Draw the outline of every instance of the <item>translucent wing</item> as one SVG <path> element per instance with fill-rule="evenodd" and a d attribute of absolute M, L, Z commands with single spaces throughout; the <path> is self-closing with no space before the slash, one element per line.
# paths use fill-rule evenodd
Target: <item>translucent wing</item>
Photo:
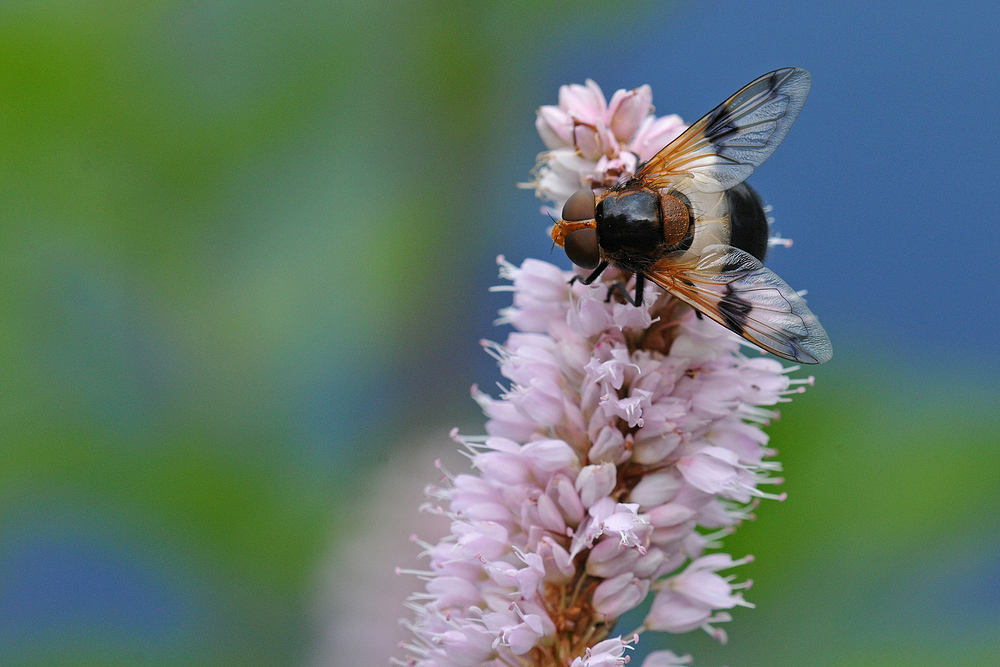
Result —
<path fill-rule="evenodd" d="M 771 155 L 787 134 L 803 106 L 808 95 L 811 79 L 808 71 L 797 68 L 784 68 L 762 76 L 750 83 L 691 126 L 686 131 L 639 168 L 635 178 L 644 180 L 648 187 L 668 187 L 680 176 L 689 174 L 700 191 L 715 192 L 731 188 L 744 180 Z"/>
<path fill-rule="evenodd" d="M 674 264 L 665 259 L 644 273 L 648 278 L 698 310 L 751 342 L 780 357 L 806 364 L 822 363 L 832 358 L 832 345 L 824 329 L 799 295 L 785 282 L 748 253 L 728 245 L 712 245 L 706 247 L 697 260 L 686 266 Z"/>

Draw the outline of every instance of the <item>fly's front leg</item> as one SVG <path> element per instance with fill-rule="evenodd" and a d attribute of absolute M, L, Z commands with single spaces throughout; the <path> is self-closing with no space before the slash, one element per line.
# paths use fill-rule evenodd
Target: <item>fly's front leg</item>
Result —
<path fill-rule="evenodd" d="M 600 261 L 600 264 L 595 268 L 593 272 L 586 277 L 581 279 L 579 275 L 574 275 L 569 282 L 570 286 L 578 280 L 585 285 L 590 285 L 599 277 L 608 266 L 608 261 Z"/>
<path fill-rule="evenodd" d="M 608 293 L 605 301 L 608 302 L 616 292 L 628 303 L 637 307 L 642 306 L 645 280 L 645 276 L 641 273 L 636 273 L 635 296 L 634 298 L 629 294 L 624 282 L 621 280 L 617 280 L 609 285 L 608 289 Z M 598 265 L 591 274 L 584 278 L 577 275 L 573 276 L 570 281 L 571 285 L 578 281 L 585 285 L 590 285 L 599 277 L 608 266 L 608 262 L 605 260 Z"/>
<path fill-rule="evenodd" d="M 642 305 L 645 279 L 644 273 L 636 273 L 635 294 L 634 299 L 628 292 L 625 283 L 620 279 L 609 285 L 608 294 L 605 300 L 606 302 L 610 301 L 614 293 L 618 293 L 627 303 L 637 307 Z"/>

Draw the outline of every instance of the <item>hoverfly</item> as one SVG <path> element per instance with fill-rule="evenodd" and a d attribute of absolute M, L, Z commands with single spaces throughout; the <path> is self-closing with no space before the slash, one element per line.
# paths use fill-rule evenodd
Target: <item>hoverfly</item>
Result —
<path fill-rule="evenodd" d="M 743 181 L 770 156 L 784 138 L 804 105 L 810 86 L 810 73 L 800 68 L 784 68 L 757 78 L 710 112 L 637 169 L 636 174 L 597 196 L 589 189 L 578 190 L 566 202 L 551 235 L 575 265 L 594 271 L 581 281 L 589 285 L 610 265 L 635 276 L 635 298 L 621 290 L 627 301 L 641 306 L 645 281 L 650 280 L 690 306 L 762 348 L 782 358 L 808 364 L 824 363 L 832 357 L 832 346 L 826 332 L 798 294 L 762 263 L 767 246 L 768 224 L 760 197 Z"/>

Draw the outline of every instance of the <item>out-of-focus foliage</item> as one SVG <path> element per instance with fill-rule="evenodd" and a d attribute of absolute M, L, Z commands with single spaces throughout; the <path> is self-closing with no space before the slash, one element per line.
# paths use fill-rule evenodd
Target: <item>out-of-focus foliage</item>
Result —
<path fill-rule="evenodd" d="M 534 107 L 555 101 L 556 85 L 614 70 L 627 86 L 646 82 L 649 16 L 669 27 L 675 15 L 652 3 L 572 6 L 551 2 L 456 3 L 440 2 L 37 2 L 18 0 L 0 5 L 0 558 L 0 664 L 290 664 L 309 654 L 317 580 L 331 546 L 366 517 L 351 500 L 400 433 L 417 423 L 448 425 L 473 413 L 468 384 L 492 384 L 489 362 L 477 347 L 502 299 L 486 296 L 496 254 L 550 256 L 537 203 L 512 185 L 525 179 L 540 145 L 532 127 Z M 837 337 L 839 371 L 818 370 L 819 385 L 791 407 L 772 433 L 787 469 L 789 501 L 763 507 L 759 521 L 732 537 L 755 554 L 755 611 L 738 614 L 728 648 L 697 647 L 697 656 L 723 664 L 991 664 L 998 624 L 996 399 L 924 392 L 940 380 L 896 375 L 850 356 L 850 341 Z M 684 74 L 653 81 L 659 113 L 706 109 L 767 68 L 824 62 L 805 45 L 791 51 L 802 60 L 773 62 L 748 46 L 739 74 L 698 70 L 698 50 L 736 48 L 731 42 L 684 44 L 680 27 L 656 48 L 674 50 L 658 70 Z M 693 26 L 731 26 L 720 7 L 688 3 L 682 18 Z M 955 381 L 977 397 L 982 379 L 964 376 Z M 765 17 L 740 29 L 767 31 Z M 822 299 L 828 279 L 808 285 Z M 804 34 L 826 34 L 803 18 Z M 852 245 L 837 248 L 850 266 Z"/>
<path fill-rule="evenodd" d="M 108 664 L 118 662 L 289 664 L 307 652 L 311 596 L 332 528 L 347 521 L 352 483 L 418 407 L 442 400 L 425 362 L 472 328 L 453 324 L 477 295 L 457 278 L 482 257 L 488 236 L 463 218 L 474 201 L 502 62 L 514 50 L 513 31 L 539 35 L 550 7 L 532 2 L 489 7 L 399 3 L 218 2 L 6 2 L 0 9 L 0 468 L 0 662 Z"/>

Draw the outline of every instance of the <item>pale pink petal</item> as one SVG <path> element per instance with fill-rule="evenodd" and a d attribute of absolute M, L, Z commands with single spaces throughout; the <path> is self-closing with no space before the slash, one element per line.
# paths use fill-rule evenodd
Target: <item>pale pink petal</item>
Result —
<path fill-rule="evenodd" d="M 618 140 L 624 142 L 630 141 L 638 129 L 641 122 L 651 110 L 652 104 L 652 93 L 649 85 L 644 85 L 630 91 L 620 90 L 614 94 L 608 106 L 608 124 Z"/>
<path fill-rule="evenodd" d="M 630 149 L 638 155 L 641 161 L 647 161 L 681 134 L 687 127 L 677 115 L 670 115 L 659 118 L 647 116 L 643 119 L 630 144 Z"/>
<path fill-rule="evenodd" d="M 646 475 L 633 489 L 629 497 L 630 501 L 638 504 L 642 510 L 661 505 L 674 497 L 681 485 L 681 481 L 671 473 L 665 472 Z"/>
<path fill-rule="evenodd" d="M 426 588 L 427 592 L 437 596 L 436 606 L 440 609 L 446 609 L 450 607 L 468 607 L 479 603 L 482 599 L 479 590 L 474 583 L 458 576 L 439 576 L 429 582 Z"/>
<path fill-rule="evenodd" d="M 554 439 L 547 439 L 529 442 L 522 447 L 521 455 L 529 461 L 536 472 L 540 471 L 550 473 L 562 470 L 574 470 L 578 465 L 578 458 L 576 453 L 565 441 Z"/>
<path fill-rule="evenodd" d="M 649 581 L 636 579 L 633 574 L 627 572 L 604 581 L 594 590 L 593 599 L 595 611 L 606 619 L 613 619 L 636 607 L 644 599 L 649 588 Z"/>
<path fill-rule="evenodd" d="M 642 663 L 641 667 L 684 667 L 691 664 L 693 660 L 692 655 L 677 656 L 673 651 L 666 650 L 650 653 Z"/>
<path fill-rule="evenodd" d="M 575 488 L 584 507 L 589 508 L 602 499 L 606 498 L 614 488 L 617 480 L 617 470 L 614 464 L 606 462 L 599 464 L 586 466 L 582 468 L 576 479 Z"/>
<path fill-rule="evenodd" d="M 602 139 L 602 134 L 596 126 L 579 123 L 573 129 L 573 139 L 576 150 L 587 160 L 595 161 L 605 153 L 605 145 Z"/>
<path fill-rule="evenodd" d="M 499 452 L 488 452 L 474 456 L 473 465 L 480 470 L 483 476 L 505 484 L 516 484 L 523 483 L 530 479 L 530 467 L 527 461 L 520 456 Z"/>
<path fill-rule="evenodd" d="M 538 497 L 537 504 L 538 516 L 541 523 L 544 527 L 553 532 L 560 534 L 565 534 L 566 524 L 561 512 L 556 504 L 548 495 L 543 494 Z"/>
<path fill-rule="evenodd" d="M 640 556 L 638 550 L 628 548 L 622 545 L 620 540 L 616 538 L 606 538 L 597 542 L 591 550 L 587 558 L 586 567 L 587 574 L 597 577 L 606 578 L 614 577 L 625 572 L 632 572 Z"/>
<path fill-rule="evenodd" d="M 625 463 L 631 456 L 627 440 L 620 430 L 609 426 L 603 426 L 588 453 L 589 458 L 594 461 L 605 462 L 616 464 Z"/>
<path fill-rule="evenodd" d="M 683 457 L 678 463 L 678 468 L 688 483 L 704 492 L 714 494 L 722 493 L 737 477 L 735 454 L 722 448 L 704 448 L 692 456 Z M 732 456 L 733 461 L 727 461 L 724 456 L 714 455 L 719 450 L 725 451 Z"/>
<path fill-rule="evenodd" d="M 591 80 L 587 78 L 586 85 L 572 84 L 561 86 L 559 92 L 559 107 L 578 120 L 596 125 L 599 122 L 603 122 L 607 106 L 604 96 L 599 86 Z"/>
<path fill-rule="evenodd" d="M 668 503 L 649 510 L 646 514 L 653 528 L 669 527 L 681 524 L 689 520 L 695 516 L 695 511 L 688 507 L 677 503 Z"/>
<path fill-rule="evenodd" d="M 563 475 L 559 475 L 556 481 L 556 500 L 566 519 L 574 524 L 580 522 L 586 514 L 586 507 L 583 503 L 572 481 L 567 477 Z"/>
<path fill-rule="evenodd" d="M 555 106 L 543 106 L 539 109 L 536 119 L 536 128 L 545 145 L 550 149 L 554 149 L 573 145 L 572 135 L 573 127 L 573 120 L 567 112 Z"/>
<path fill-rule="evenodd" d="M 711 617 L 712 609 L 694 603 L 684 596 L 669 589 L 665 589 L 659 592 L 654 599 L 651 609 L 644 622 L 645 626 L 652 630 L 663 631 L 674 633 L 688 632 L 699 627 Z"/>

